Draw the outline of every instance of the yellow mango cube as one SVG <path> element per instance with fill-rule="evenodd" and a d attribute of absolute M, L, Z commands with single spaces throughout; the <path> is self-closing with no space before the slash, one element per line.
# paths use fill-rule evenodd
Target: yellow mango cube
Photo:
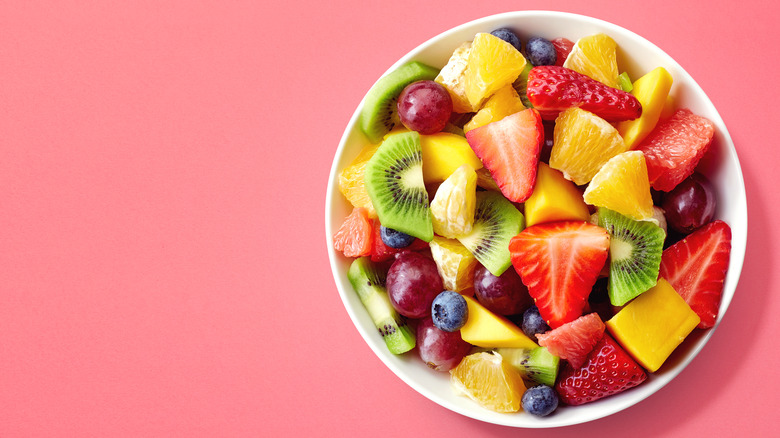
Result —
<path fill-rule="evenodd" d="M 423 169 L 423 177 L 425 184 L 442 182 L 461 166 L 467 164 L 474 170 L 482 168 L 483 164 L 475 154 L 464 137 L 455 134 L 443 132 L 430 135 L 420 135 Z"/>
<path fill-rule="evenodd" d="M 464 132 L 483 126 L 525 109 L 525 107 L 517 91 L 513 88 L 512 84 L 508 84 L 494 93 L 485 103 L 482 107 L 463 128 Z"/>
<path fill-rule="evenodd" d="M 652 130 L 656 125 L 667 101 L 667 97 L 671 88 L 673 79 L 669 72 L 662 67 L 658 67 L 635 81 L 631 92 L 642 105 L 642 115 L 637 119 L 620 122 L 617 127 L 628 148 L 632 148 L 639 144 Z"/>
<path fill-rule="evenodd" d="M 659 278 L 656 286 L 643 293 L 621 309 L 616 315 L 606 322 L 607 329 L 618 342 L 649 372 L 657 371 L 673 351 L 693 330 L 701 322 L 699 317 L 665 279 Z"/>
<path fill-rule="evenodd" d="M 589 210 L 583 199 L 582 194 L 573 182 L 566 179 L 560 171 L 551 168 L 546 164 L 540 161 L 537 171 L 537 177 L 534 189 L 531 195 L 525 202 L 525 213 L 526 223 L 528 227 L 536 224 L 561 220 L 579 220 L 588 221 L 590 217 Z"/>
<path fill-rule="evenodd" d="M 464 296 L 468 309 L 468 318 L 466 324 L 459 330 L 463 340 L 475 346 L 486 348 L 498 348 L 502 347 L 531 349 L 539 347 L 536 343 L 525 335 L 521 329 L 503 316 L 497 315 L 484 307 L 474 298 Z"/>

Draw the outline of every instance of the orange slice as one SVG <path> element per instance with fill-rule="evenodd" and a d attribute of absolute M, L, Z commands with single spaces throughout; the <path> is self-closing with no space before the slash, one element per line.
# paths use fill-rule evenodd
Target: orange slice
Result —
<path fill-rule="evenodd" d="M 611 87 L 617 88 L 618 84 L 617 79 L 619 75 L 616 56 L 616 52 L 617 44 L 612 38 L 602 33 L 580 38 L 574 45 L 571 52 L 564 63 L 563 66 L 588 76 Z"/>
<path fill-rule="evenodd" d="M 654 212 L 646 164 L 644 154 L 640 151 L 627 151 L 613 157 L 605 164 L 593 178 L 583 194 L 583 198 L 587 204 L 610 209 L 636 220 L 641 220 L 651 218 Z"/>
<path fill-rule="evenodd" d="M 450 371 L 451 377 L 451 384 L 455 392 L 465 395 L 486 408 L 496 412 L 505 413 L 518 412 L 521 408 L 521 400 L 525 387 L 520 372 L 503 360 L 502 356 L 493 352 L 479 352 L 466 356 L 456 367 Z"/>
<path fill-rule="evenodd" d="M 506 41 L 487 33 L 478 33 L 475 37 L 470 50 L 467 69 L 465 73 L 465 87 L 466 95 L 470 104 L 474 108 L 480 108 L 483 102 L 494 93 L 503 87 L 512 84 L 524 69 L 526 61 L 522 54 Z"/>
<path fill-rule="evenodd" d="M 364 208 L 370 217 L 376 218 L 377 215 L 371 200 L 366 190 L 364 183 L 364 178 L 365 168 L 368 161 L 374 154 L 378 148 L 379 144 L 373 145 L 366 145 L 355 159 L 346 167 L 341 171 L 338 178 L 340 190 L 353 207 Z"/>

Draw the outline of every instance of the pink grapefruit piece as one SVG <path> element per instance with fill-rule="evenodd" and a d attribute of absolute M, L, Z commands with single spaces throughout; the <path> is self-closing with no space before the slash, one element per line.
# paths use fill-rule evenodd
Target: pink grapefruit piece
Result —
<path fill-rule="evenodd" d="M 564 324 L 543 334 L 537 334 L 538 344 L 547 348 L 550 353 L 568 361 L 574 369 L 580 368 L 588 355 L 601 338 L 605 330 L 605 325 L 596 312 L 579 317 L 573 321 Z"/>

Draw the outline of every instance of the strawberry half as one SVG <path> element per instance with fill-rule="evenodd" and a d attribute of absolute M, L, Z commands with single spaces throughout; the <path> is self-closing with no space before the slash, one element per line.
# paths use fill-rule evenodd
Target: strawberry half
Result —
<path fill-rule="evenodd" d="M 617 343 L 610 335 L 605 333 L 601 339 L 588 355 L 582 367 L 575 368 L 568 364 L 563 368 L 556 389 L 562 402 L 569 405 L 579 405 L 594 401 L 626 390 L 642 383 L 647 377 L 646 373 Z"/>
<path fill-rule="evenodd" d="M 716 220 L 695 231 L 663 252 L 659 276 L 665 278 L 685 300 L 691 308 L 701 319 L 698 328 L 708 328 L 713 326 L 717 317 L 723 288 L 723 284 L 729 263 L 731 244 L 731 229 L 724 221 Z"/>
<path fill-rule="evenodd" d="M 466 133 L 467 141 L 478 157 L 489 171 L 496 182 L 502 194 L 512 202 L 524 202 L 532 193 L 536 180 L 537 169 L 544 131 L 540 115 L 535 109 L 526 109 L 495 122 L 471 130 Z"/>
<path fill-rule="evenodd" d="M 581 316 L 586 305 L 588 297 L 607 259 L 609 248 L 609 235 L 605 229 L 583 221 L 560 221 L 535 225 L 527 228 L 511 239 L 509 246 L 512 263 L 539 309 L 540 314 L 551 328 L 556 328 Z"/>
<path fill-rule="evenodd" d="M 610 87 L 585 75 L 561 66 L 538 66 L 529 71 L 527 91 L 527 97 L 545 120 L 555 119 L 560 112 L 572 107 L 578 107 L 593 113 L 610 122 L 638 119 L 642 112 L 642 106 L 634 96 L 621 90 Z"/>

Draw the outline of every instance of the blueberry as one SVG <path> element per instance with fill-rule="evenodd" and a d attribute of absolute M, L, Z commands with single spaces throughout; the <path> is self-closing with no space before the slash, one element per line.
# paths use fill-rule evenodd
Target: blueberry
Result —
<path fill-rule="evenodd" d="M 521 43 L 519 37 L 511 30 L 507 28 L 500 28 L 491 32 L 491 35 L 495 36 L 509 43 L 513 46 L 519 51 L 521 51 Z"/>
<path fill-rule="evenodd" d="M 540 385 L 529 388 L 525 391 L 521 399 L 523 408 L 527 412 L 536 416 L 546 416 L 553 412 L 558 407 L 559 400 L 558 396 L 554 389 L 546 385 Z"/>
<path fill-rule="evenodd" d="M 412 244 L 415 238 L 414 237 L 399 231 L 381 226 L 380 231 L 381 238 L 385 245 L 397 249 L 404 248 Z"/>
<path fill-rule="evenodd" d="M 526 54 L 529 61 L 533 66 L 551 65 L 555 65 L 557 57 L 554 45 L 547 39 L 540 37 L 531 37 L 526 44 Z"/>
<path fill-rule="evenodd" d="M 443 291 L 435 297 L 432 303 L 432 316 L 433 324 L 438 328 L 447 332 L 453 332 L 458 330 L 465 324 L 468 317 L 468 309 L 466 301 L 459 293 L 451 291 Z"/>
<path fill-rule="evenodd" d="M 522 330 L 526 335 L 535 340 L 536 340 L 536 334 L 544 333 L 550 330 L 550 328 L 540 314 L 537 306 L 532 306 L 523 313 Z"/>

